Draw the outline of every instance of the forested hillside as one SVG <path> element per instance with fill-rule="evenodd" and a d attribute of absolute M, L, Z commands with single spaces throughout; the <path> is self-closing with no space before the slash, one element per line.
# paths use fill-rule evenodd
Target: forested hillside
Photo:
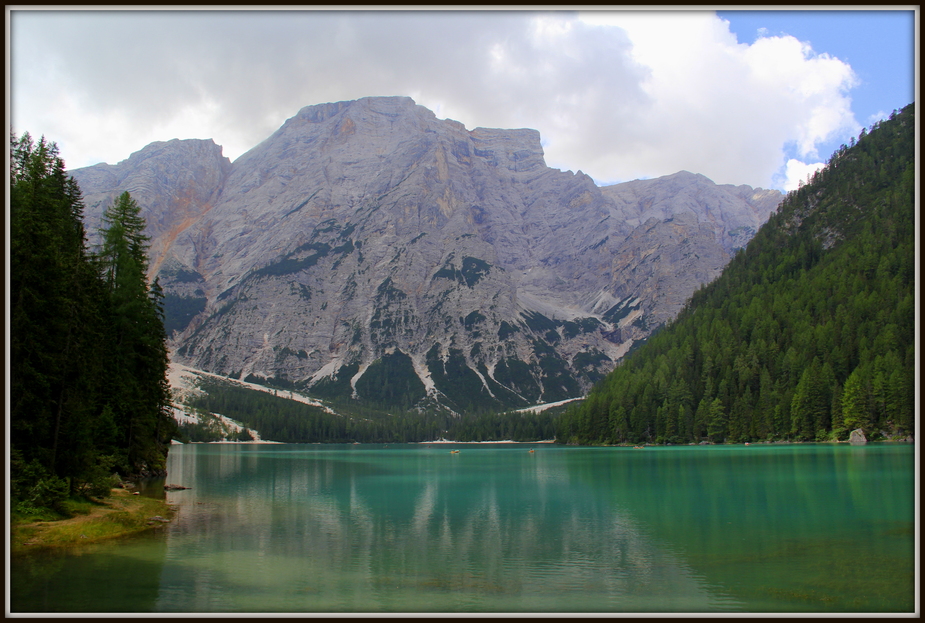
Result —
<path fill-rule="evenodd" d="M 105 211 L 100 249 L 88 250 L 82 218 L 83 204 L 80 190 L 72 177 L 67 176 L 55 144 L 41 139 L 37 144 L 26 134 L 11 138 L 10 241 L 10 475 L 12 510 L 28 514 L 42 507 L 59 508 L 67 495 L 108 495 L 113 472 L 129 475 L 162 471 L 175 423 L 170 416 L 170 393 L 166 379 L 167 357 L 158 286 L 147 284 L 147 239 L 137 203 L 125 192 Z"/>
<path fill-rule="evenodd" d="M 559 441 L 578 443 L 668 443 L 843 439 L 856 427 L 875 438 L 883 431 L 914 435 L 915 114 L 913 103 L 836 152 L 825 167 L 786 199 L 744 250 L 737 254 L 717 280 L 698 291 L 674 322 L 664 328 L 593 389 L 586 401 L 563 414 L 557 433 Z"/>
<path fill-rule="evenodd" d="M 442 438 L 457 441 L 479 441 L 494 440 L 535 441 L 552 439 L 555 433 L 554 420 L 546 414 L 512 412 L 498 414 L 488 413 L 470 414 L 457 418 L 439 413 L 422 413 L 415 411 L 402 411 L 387 413 L 375 408 L 366 408 L 344 401 L 336 404 L 339 414 L 314 406 L 238 386 L 232 382 L 212 380 L 201 382 L 202 393 L 189 400 L 189 406 L 206 412 L 219 413 L 241 423 L 247 428 L 259 431 L 261 438 L 285 443 L 399 443 L 432 441 Z M 179 432 L 193 441 L 213 441 L 220 437 L 204 436 L 200 425 L 183 425 Z"/>

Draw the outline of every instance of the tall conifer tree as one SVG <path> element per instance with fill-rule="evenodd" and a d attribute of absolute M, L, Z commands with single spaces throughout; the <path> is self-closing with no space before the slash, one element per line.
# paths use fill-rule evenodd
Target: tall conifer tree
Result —
<path fill-rule="evenodd" d="M 37 143 L 27 134 L 11 137 L 9 222 L 10 226 L 10 467 L 12 508 L 54 507 L 68 493 L 108 494 L 111 469 L 116 468 L 124 475 L 164 469 L 167 446 L 176 427 L 169 413 L 170 397 L 166 377 L 167 359 L 159 287 L 146 284 L 146 238 L 138 207 L 126 192 L 107 212 L 102 251 L 96 258 L 88 252 L 83 224 L 83 204 L 79 187 L 66 171 L 55 144 L 42 138 Z"/>
<path fill-rule="evenodd" d="M 108 377 L 111 384 L 108 406 L 122 433 L 120 441 L 121 458 L 127 468 L 144 472 L 163 470 L 166 447 L 175 428 L 169 414 L 170 402 L 169 389 L 165 381 L 168 362 L 161 304 L 162 294 L 158 284 L 148 285 L 146 274 L 148 269 L 147 251 L 149 238 L 144 234 L 145 222 L 140 215 L 140 208 L 128 192 L 124 192 L 103 213 L 102 244 L 98 258 L 103 278 L 110 295 L 112 321 L 110 338 L 115 346 Z"/>

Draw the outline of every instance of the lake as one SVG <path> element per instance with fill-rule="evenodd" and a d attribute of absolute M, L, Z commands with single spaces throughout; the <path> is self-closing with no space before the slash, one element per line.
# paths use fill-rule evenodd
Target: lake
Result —
<path fill-rule="evenodd" d="M 148 533 L 59 555 L 32 555 L 11 561 L 11 612 L 153 612 L 164 613 L 345 612 L 643 612 L 913 612 L 917 606 L 916 584 L 915 451 L 913 445 L 881 444 L 858 446 L 826 444 L 620 448 L 569 447 L 545 444 L 287 445 L 258 444 L 194 444 L 170 448 L 167 482 L 192 488 L 165 494 L 178 510 L 174 521 Z M 162 482 L 152 482 L 147 494 L 164 496 Z"/>

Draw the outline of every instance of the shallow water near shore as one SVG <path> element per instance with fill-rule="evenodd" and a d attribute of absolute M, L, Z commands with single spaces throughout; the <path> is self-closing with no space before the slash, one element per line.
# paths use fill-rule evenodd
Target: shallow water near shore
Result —
<path fill-rule="evenodd" d="M 860 447 L 827 444 L 630 448 L 582 448 L 546 444 L 270 445 L 199 444 L 171 447 L 167 482 L 192 488 L 165 494 L 178 509 L 175 520 L 154 532 L 57 555 L 35 555 L 11 560 L 11 612 L 161 612 L 166 613 L 351 612 L 912 612 L 915 607 L 915 453 L 913 445 L 876 444 Z"/>

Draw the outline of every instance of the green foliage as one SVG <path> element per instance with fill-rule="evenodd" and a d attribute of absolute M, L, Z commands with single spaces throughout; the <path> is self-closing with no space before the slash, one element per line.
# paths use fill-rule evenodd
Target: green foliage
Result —
<path fill-rule="evenodd" d="M 501 360 L 495 367 L 494 378 L 500 383 L 516 392 L 530 403 L 535 403 L 540 400 L 541 390 L 536 374 L 530 365 L 516 358 L 512 357 Z"/>
<path fill-rule="evenodd" d="M 544 334 L 551 331 L 555 332 L 561 323 L 550 319 L 541 313 L 533 311 L 528 311 L 520 313 L 527 327 L 532 331 L 539 334 Z"/>
<path fill-rule="evenodd" d="M 597 332 L 601 328 L 602 324 L 598 319 L 591 317 L 577 319 L 574 321 L 565 321 L 563 324 L 563 336 L 567 339 L 573 338 L 580 334 Z"/>
<path fill-rule="evenodd" d="M 401 290 L 394 286 L 391 278 L 387 278 L 378 288 L 374 303 L 375 311 L 370 321 L 370 330 L 377 334 L 382 341 L 391 341 L 400 336 L 409 337 L 413 331 L 414 321 L 413 311 L 406 305 L 401 304 L 407 299 L 407 295 Z"/>
<path fill-rule="evenodd" d="M 547 344 L 539 340 L 533 340 L 534 353 L 537 358 L 540 372 L 540 379 L 543 389 L 541 399 L 545 402 L 553 402 L 576 397 L 580 394 L 580 389 L 576 380 L 569 370 L 565 361 Z"/>
<path fill-rule="evenodd" d="M 327 255 L 329 249 L 323 248 L 313 254 L 303 258 L 297 258 L 287 257 L 265 267 L 256 270 L 251 273 L 254 277 L 269 276 L 282 276 L 302 272 L 315 265 L 319 260 Z"/>
<path fill-rule="evenodd" d="M 370 403 L 390 408 L 409 409 L 426 395 L 425 387 L 417 375 L 410 357 L 398 350 L 393 353 L 384 355 L 369 366 L 355 384 L 356 391 L 362 399 Z"/>
<path fill-rule="evenodd" d="M 255 270 L 248 274 L 246 280 L 268 277 L 278 277 L 300 273 L 314 266 L 326 258 L 336 257 L 335 266 L 347 256 L 358 248 L 348 237 L 355 230 L 355 225 L 350 224 L 343 228 L 335 221 L 325 221 L 317 226 L 313 232 L 312 240 L 299 246 L 278 260 L 266 266 Z M 336 233 L 336 236 L 326 236 L 329 242 L 320 242 L 316 240 L 321 235 Z M 306 201 L 287 214 L 287 216 L 304 206 L 311 198 Z"/>
<path fill-rule="evenodd" d="M 789 194 L 744 250 L 736 254 L 719 279 L 697 291 L 675 321 L 651 337 L 593 390 L 582 404 L 571 407 L 560 420 L 559 440 L 586 443 L 611 443 L 653 441 L 728 441 L 844 439 L 850 430 L 914 432 L 914 228 L 915 218 L 914 105 L 864 133 L 853 147 L 842 147 L 808 184 Z M 620 305 L 607 313 L 620 313 Z"/>
<path fill-rule="evenodd" d="M 114 472 L 116 461 L 116 456 L 101 455 L 97 457 L 97 461 L 86 473 L 84 486 L 80 492 L 86 496 L 98 499 L 108 497 L 112 489 L 122 480 Z"/>
<path fill-rule="evenodd" d="M 467 315 L 463 320 L 463 325 L 467 331 L 473 331 L 474 327 L 480 323 L 484 322 L 487 318 L 482 314 L 476 310 Z"/>
<path fill-rule="evenodd" d="M 471 288 L 486 275 L 489 273 L 492 267 L 489 263 L 479 258 L 467 257 L 463 258 L 461 269 L 457 269 L 453 263 L 453 255 L 450 255 L 441 269 L 434 274 L 433 279 L 446 279 L 457 282 Z"/>
<path fill-rule="evenodd" d="M 577 353 L 574 359 L 573 363 L 576 370 L 583 372 L 591 376 L 597 373 L 593 370 L 597 367 L 611 361 L 607 355 L 598 349 L 592 348 L 591 349 Z"/>
<path fill-rule="evenodd" d="M 213 442 L 229 440 L 234 441 L 253 441 L 253 436 L 247 428 L 236 429 L 232 426 L 223 422 L 219 417 L 207 411 L 200 409 L 194 409 L 193 411 L 199 421 L 193 423 L 185 422 L 178 427 L 178 440 L 185 442 Z"/>
<path fill-rule="evenodd" d="M 474 286 L 479 280 L 490 272 L 491 266 L 488 262 L 477 258 L 469 257 L 464 257 L 461 272 L 464 283 L 470 288 Z"/>
<path fill-rule="evenodd" d="M 860 367 L 854 370 L 845 383 L 842 398 L 842 419 L 844 427 L 849 431 L 859 428 L 870 428 L 868 418 L 871 408 L 867 401 L 867 392 L 864 386 L 864 376 Z"/>
<path fill-rule="evenodd" d="M 505 321 L 502 321 L 499 326 L 498 335 L 498 340 L 504 340 L 515 333 L 519 332 L 519 328 L 511 325 Z"/>
<path fill-rule="evenodd" d="M 426 362 L 432 379 L 436 387 L 454 406 L 455 410 L 470 413 L 480 410 L 503 408 L 503 403 L 492 396 L 480 377 L 467 363 L 463 352 L 457 349 L 450 349 L 446 354 L 445 358 L 440 356 L 439 345 L 435 344 L 427 354 Z"/>
<path fill-rule="evenodd" d="M 192 320 L 196 316 L 204 310 L 206 305 L 207 299 L 204 297 L 184 297 L 171 294 L 166 294 L 163 299 L 164 315 L 164 328 L 167 335 L 184 330 Z"/>
<path fill-rule="evenodd" d="M 114 342 L 114 347 L 106 360 L 106 404 L 113 414 L 119 433 L 107 446 L 108 453 L 121 456 L 120 469 L 127 472 L 158 472 L 164 469 L 168 446 L 177 426 L 170 413 L 171 398 L 166 378 L 168 358 L 163 320 L 163 295 L 157 280 L 149 286 L 146 276 L 148 268 L 148 237 L 143 234 L 145 225 L 138 204 L 125 191 L 103 214 L 102 247 L 97 260 L 102 269 L 112 307 L 108 332 Z"/>
<path fill-rule="evenodd" d="M 101 251 L 96 257 L 88 251 L 82 222 L 83 204 L 77 183 L 67 175 L 55 145 L 42 139 L 36 144 L 28 134 L 11 138 L 10 203 L 10 416 L 11 481 L 17 483 L 11 496 L 13 504 L 56 506 L 64 482 L 67 495 L 90 492 L 100 495 L 113 467 L 125 474 L 162 467 L 172 429 L 166 375 L 167 358 L 159 286 L 146 284 L 146 240 L 137 205 L 126 192 L 105 212 Z"/>
<path fill-rule="evenodd" d="M 263 439 L 292 443 L 395 443 L 432 441 L 441 438 L 463 441 L 503 440 L 534 441 L 550 439 L 554 436 L 556 416 L 550 414 L 510 413 L 495 414 L 487 411 L 453 418 L 445 414 L 397 410 L 385 415 L 380 408 L 371 408 L 346 400 L 336 401 L 337 415 L 320 408 L 226 382 L 211 379 L 202 382 L 201 387 L 205 393 L 190 400 L 190 404 L 201 412 L 219 413 L 241 422 L 250 429 L 259 431 Z M 215 437 L 195 439 L 190 436 L 193 441 L 215 441 Z M 208 415 L 201 415 L 203 422 L 211 421 Z M 186 425 L 185 430 L 192 431 L 196 426 Z"/>
<path fill-rule="evenodd" d="M 627 316 L 634 310 L 638 308 L 638 304 L 634 305 L 629 304 L 631 299 L 627 299 L 613 306 L 604 313 L 602 317 L 608 322 L 612 324 L 617 324 L 621 320 Z"/>
<path fill-rule="evenodd" d="M 202 383 L 202 388 L 206 393 L 191 400 L 189 404 L 203 411 L 219 413 L 240 422 L 250 429 L 259 431 L 262 438 L 289 443 L 302 443 L 395 442 L 406 440 L 415 441 L 424 440 L 424 432 L 438 436 L 437 426 L 428 426 L 428 422 L 417 414 L 394 416 L 386 416 L 379 410 L 369 410 L 356 406 L 352 407 L 360 417 L 346 417 L 328 412 L 321 408 L 290 400 L 225 382 L 210 380 Z"/>
<path fill-rule="evenodd" d="M 26 464 L 18 448 L 13 448 L 11 452 L 10 469 L 11 474 L 10 487 L 11 509 L 17 514 L 23 516 L 41 515 L 49 510 L 58 514 L 66 514 L 64 505 L 69 493 L 69 485 L 66 480 L 54 475 L 37 460 L 33 459 Z"/>
<path fill-rule="evenodd" d="M 462 282 L 463 280 L 457 269 L 451 264 L 452 256 L 446 260 L 447 261 L 443 267 L 434 274 L 433 279 L 444 279 Z"/>
<path fill-rule="evenodd" d="M 349 396 L 352 391 L 351 380 L 359 371 L 359 363 L 344 365 L 331 377 L 327 378 L 323 378 L 312 386 L 312 393 L 323 398 L 335 398 L 339 396 Z"/>
<path fill-rule="evenodd" d="M 233 437 L 234 441 L 244 442 L 249 441 L 253 441 L 254 439 L 253 435 L 249 429 L 243 428 L 235 433 Z"/>
<path fill-rule="evenodd" d="M 478 441 L 495 441 L 506 440 L 522 442 L 548 440 L 553 439 L 555 435 L 555 419 L 544 413 L 537 414 L 528 412 L 510 412 L 501 414 L 487 413 L 471 415 L 454 422 L 447 434 L 447 438 L 457 441 L 469 442 Z"/>
<path fill-rule="evenodd" d="M 66 480 L 55 476 L 49 476 L 38 480 L 16 500 L 15 511 L 22 515 L 34 515 L 42 513 L 42 509 L 49 509 L 63 516 L 68 516 L 66 504 L 69 494 L 69 485 Z"/>

